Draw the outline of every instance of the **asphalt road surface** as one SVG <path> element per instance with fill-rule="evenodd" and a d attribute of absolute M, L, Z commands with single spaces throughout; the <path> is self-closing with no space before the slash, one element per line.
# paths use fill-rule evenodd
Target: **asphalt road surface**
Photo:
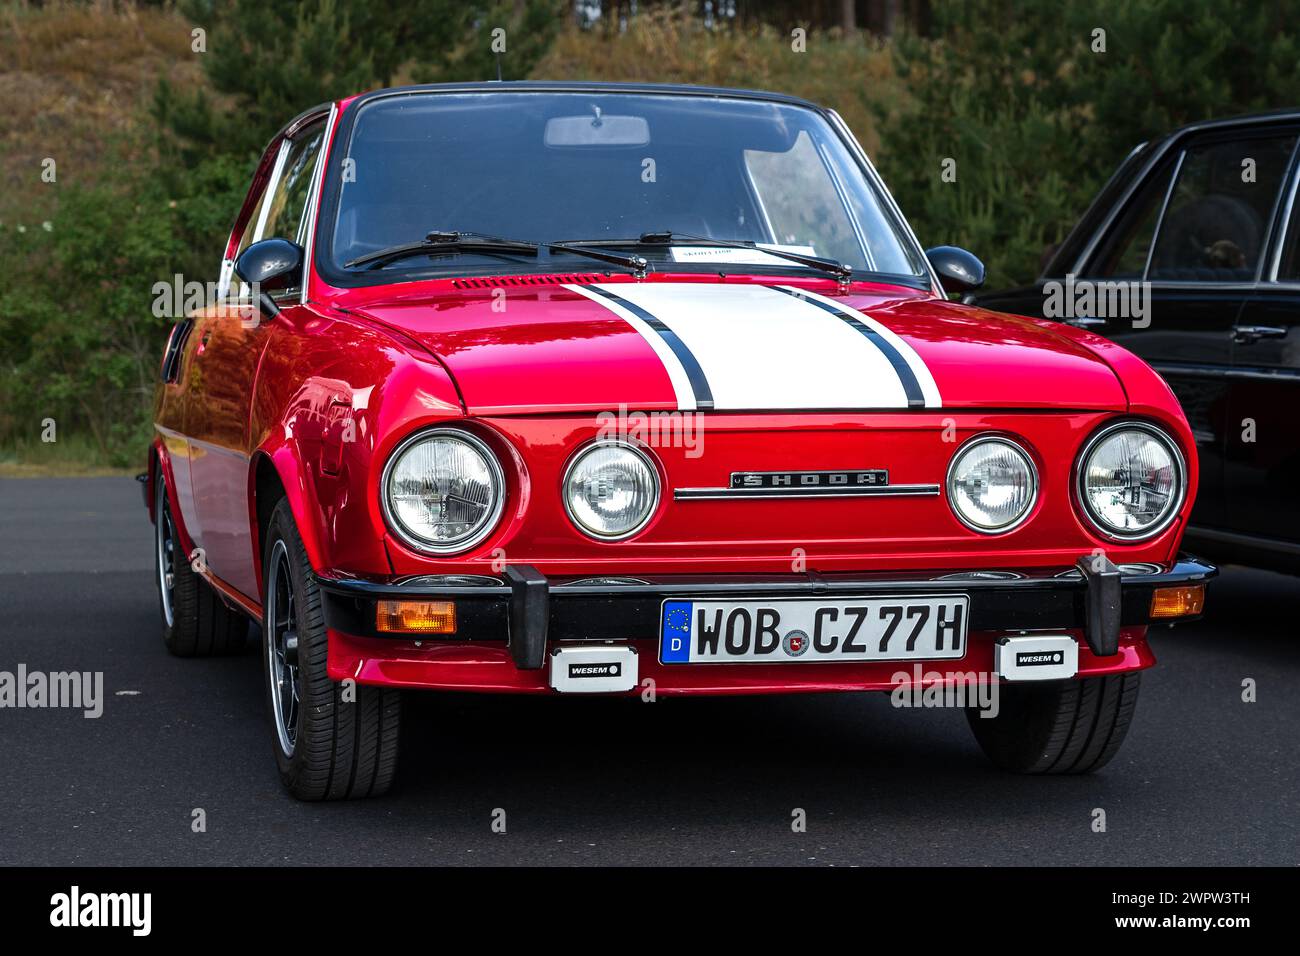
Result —
<path fill-rule="evenodd" d="M 1091 778 L 1019 778 L 988 767 L 957 711 L 897 711 L 883 694 L 691 700 L 523 699 L 415 694 L 408 710 L 398 788 L 386 799 L 339 804 L 299 804 L 282 792 L 274 769 L 257 653 L 215 660 L 174 660 L 162 648 L 152 574 L 151 531 L 136 483 L 128 478 L 0 481 L 0 671 L 103 671 L 105 704 L 98 720 L 67 710 L 0 709 L 0 864 L 70 865 L 333 864 L 811 864 L 1295 865 L 1300 859 L 1300 658 L 1296 624 L 1300 579 L 1229 567 L 1211 589 L 1206 620 L 1154 636 L 1159 665 L 1146 673 L 1135 725 L 1115 761 Z M 807 832 L 791 831 L 795 808 L 806 811 Z M 1255 681 L 1257 702 L 1241 701 L 1246 678 Z M 1106 832 L 1092 830 L 1096 808 L 1105 810 Z M 506 833 L 492 831 L 497 809 L 505 810 Z M 196 809 L 203 810 L 206 832 L 193 830 Z"/>

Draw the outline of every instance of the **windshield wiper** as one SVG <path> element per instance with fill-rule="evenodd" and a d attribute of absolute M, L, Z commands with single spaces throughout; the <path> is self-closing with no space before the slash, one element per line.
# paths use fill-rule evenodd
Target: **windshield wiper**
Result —
<path fill-rule="evenodd" d="M 396 245 L 365 254 L 345 263 L 345 268 L 386 264 L 402 258 L 424 255 L 434 255 L 464 252 L 480 252 L 492 254 L 538 255 L 540 247 L 537 243 L 520 240 L 506 239 L 472 232 L 440 231 L 436 230 L 428 233 L 423 241 Z"/>
<path fill-rule="evenodd" d="M 559 250 L 619 265 L 634 270 L 638 276 L 643 276 L 648 266 L 648 262 L 644 257 L 635 255 L 629 256 L 603 252 L 589 247 L 595 245 L 603 245 L 603 243 L 581 243 L 556 242 L 545 244 L 549 251 Z"/>
<path fill-rule="evenodd" d="M 524 240 L 507 239 L 473 232 L 455 231 L 431 231 L 423 241 L 396 245 L 365 254 L 345 263 L 345 268 L 383 265 L 406 257 L 464 252 L 480 252 L 490 254 L 539 255 L 539 249 L 558 250 L 622 266 L 643 275 L 648 264 L 644 257 L 615 254 L 587 248 L 573 247 L 563 243 L 551 243 L 541 244 Z"/>
<path fill-rule="evenodd" d="M 584 240 L 562 243 L 563 247 L 575 250 L 580 247 L 660 246 L 673 244 L 695 246 L 715 246 L 721 248 L 746 249 L 764 253 L 835 275 L 843 282 L 848 280 L 852 273 L 852 267 L 836 260 L 777 249 L 759 244 L 752 240 L 734 240 L 718 239 L 668 231 L 643 233 L 636 239 Z"/>

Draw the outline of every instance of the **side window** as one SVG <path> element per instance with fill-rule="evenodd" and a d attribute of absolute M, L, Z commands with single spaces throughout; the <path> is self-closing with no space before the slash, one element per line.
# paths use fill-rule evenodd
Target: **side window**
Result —
<path fill-rule="evenodd" d="M 1293 136 L 1206 143 L 1190 147 L 1186 152 L 1157 235 L 1148 278 L 1154 280 L 1218 282 L 1252 282 L 1265 244 L 1274 205 L 1295 141 Z"/>
<path fill-rule="evenodd" d="M 323 137 L 324 125 L 323 120 L 306 128 L 291 142 L 278 180 L 273 191 L 265 227 L 261 238 L 278 237 L 300 242 L 302 221 Z"/>
<path fill-rule="evenodd" d="M 233 258 L 223 261 L 222 272 L 220 279 L 221 297 L 233 296 L 238 299 L 248 298 L 249 292 L 245 284 L 238 280 L 233 267 L 234 263 L 247 247 L 255 241 L 257 229 L 268 194 L 265 184 L 260 195 L 248 218 Z"/>
<path fill-rule="evenodd" d="M 261 219 L 262 209 L 266 202 L 267 192 L 264 188 L 262 193 L 252 211 L 245 228 L 235 255 L 236 259 L 254 240 L 254 235 Z"/>
<path fill-rule="evenodd" d="M 1159 171 L 1150 176 L 1145 184 L 1132 198 L 1125 211 L 1112 226 L 1110 233 L 1094 255 L 1086 271 L 1087 276 L 1135 280 L 1143 277 L 1160 213 L 1163 206 L 1176 161 L 1175 157 L 1167 160 Z"/>
<path fill-rule="evenodd" d="M 1293 197 L 1289 220 L 1285 226 L 1284 245 L 1282 249 L 1277 276 L 1278 281 L 1300 282 L 1300 201 L 1300 197 Z M 1300 171 L 1295 175 L 1300 176 Z"/>

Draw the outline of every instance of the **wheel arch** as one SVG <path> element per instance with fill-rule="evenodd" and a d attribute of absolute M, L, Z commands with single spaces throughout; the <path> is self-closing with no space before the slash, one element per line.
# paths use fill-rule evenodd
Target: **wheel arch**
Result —
<path fill-rule="evenodd" d="M 318 570 L 329 566 L 322 518 L 310 477 L 295 444 L 286 442 L 274 447 L 259 448 L 251 457 L 249 471 L 249 513 L 250 527 L 254 533 L 250 536 L 260 598 L 265 600 L 265 584 L 263 558 L 265 535 L 274 509 L 282 498 L 288 501 L 295 523 L 313 569 Z"/>
<path fill-rule="evenodd" d="M 157 522 L 156 505 L 156 483 L 161 480 L 170 505 L 173 524 L 179 542 L 187 554 L 192 554 L 196 546 L 195 540 L 190 532 L 185 515 L 182 510 L 174 472 L 166 445 L 160 438 L 150 446 L 149 461 L 149 510 L 151 521 Z"/>

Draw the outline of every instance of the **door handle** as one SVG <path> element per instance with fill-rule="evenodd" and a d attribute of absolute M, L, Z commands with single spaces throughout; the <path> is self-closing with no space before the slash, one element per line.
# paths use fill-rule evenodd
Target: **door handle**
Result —
<path fill-rule="evenodd" d="M 1264 338 L 1281 338 L 1287 335 L 1288 329 L 1283 327 L 1246 325 L 1233 326 L 1233 343 L 1244 345 L 1253 344 Z"/>

